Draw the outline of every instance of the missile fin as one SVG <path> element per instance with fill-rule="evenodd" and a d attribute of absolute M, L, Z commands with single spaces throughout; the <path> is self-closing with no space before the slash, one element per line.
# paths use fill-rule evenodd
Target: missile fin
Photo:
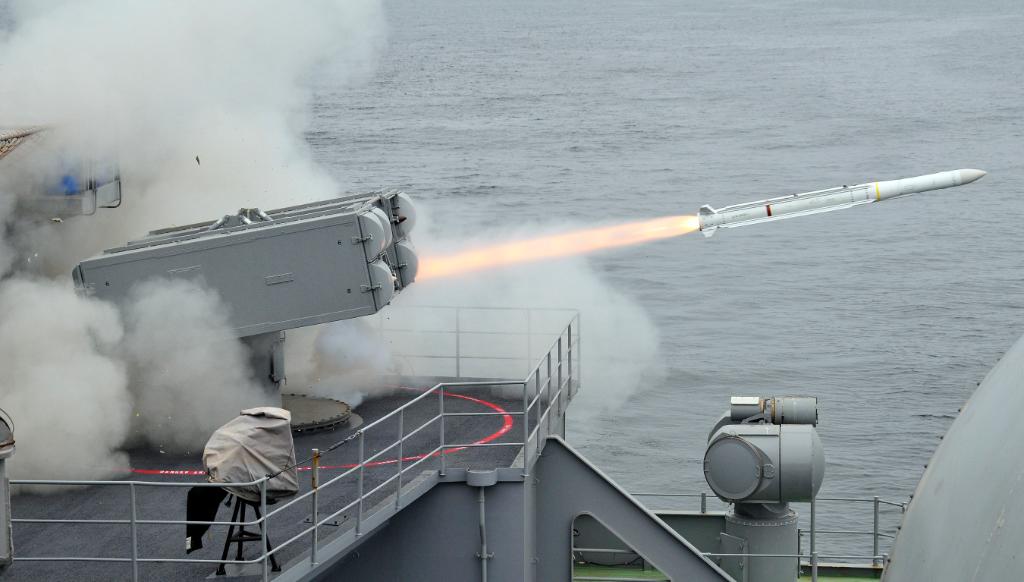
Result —
<path fill-rule="evenodd" d="M 699 208 L 698 217 L 701 233 L 707 238 L 711 237 L 717 229 L 717 221 L 714 219 L 719 212 L 709 205 L 704 205 Z"/>

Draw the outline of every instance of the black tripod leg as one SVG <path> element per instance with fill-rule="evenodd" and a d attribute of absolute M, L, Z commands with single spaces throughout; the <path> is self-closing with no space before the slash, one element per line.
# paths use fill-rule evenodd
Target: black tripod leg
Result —
<path fill-rule="evenodd" d="M 225 563 L 229 551 L 231 540 L 235 527 L 234 525 L 230 525 L 225 540 L 221 558 L 221 562 L 216 571 L 216 575 L 225 575 Z M 233 522 L 238 521 L 239 507 L 239 503 L 236 501 L 230 521 Z"/>
<path fill-rule="evenodd" d="M 270 560 L 273 572 L 277 572 L 281 571 L 281 569 L 277 562 L 275 554 L 270 554 Z M 265 551 L 269 552 L 273 550 L 273 549 L 268 532 L 266 539 L 267 546 Z M 254 505 L 254 509 L 257 519 L 262 519 L 261 513 L 258 507 Z M 266 526 L 266 522 L 261 522 L 260 525 L 261 532 Z"/>
<path fill-rule="evenodd" d="M 247 533 L 244 525 L 239 525 L 237 535 L 237 545 L 236 560 L 241 561 L 243 558 L 243 544 Z M 238 521 L 242 522 L 246 522 L 246 503 L 240 499 L 236 502 L 240 507 L 240 517 Z"/>

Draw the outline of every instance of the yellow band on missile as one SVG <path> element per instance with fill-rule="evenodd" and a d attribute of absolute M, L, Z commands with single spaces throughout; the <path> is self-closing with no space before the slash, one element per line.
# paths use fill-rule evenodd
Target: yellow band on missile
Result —
<path fill-rule="evenodd" d="M 876 194 L 876 201 L 880 201 L 880 194 L 879 183 L 877 182 L 873 185 L 875 186 Z"/>

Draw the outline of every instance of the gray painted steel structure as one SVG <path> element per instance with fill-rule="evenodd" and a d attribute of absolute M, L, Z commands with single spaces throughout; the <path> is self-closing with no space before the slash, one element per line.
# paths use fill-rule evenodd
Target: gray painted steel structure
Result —
<path fill-rule="evenodd" d="M 939 445 L 917 487 L 892 550 L 891 560 L 883 579 L 891 582 L 945 580 L 1020 580 L 1020 555 L 1024 532 L 1024 506 L 1021 502 L 1020 493 L 1024 472 L 1019 453 L 1024 437 L 1024 425 L 1019 416 L 1024 407 L 1024 341 L 1022 337 L 989 373 L 963 408 Z"/>
<path fill-rule="evenodd" d="M 320 549 L 321 567 L 311 570 L 306 562 L 284 573 L 277 580 L 334 580 L 342 577 L 355 580 L 396 581 L 488 580 L 504 582 L 570 580 L 572 576 L 571 556 L 574 520 L 583 515 L 598 521 L 675 581 L 729 580 L 728 576 L 662 520 L 639 503 L 564 442 L 560 436 L 549 436 L 529 476 L 494 472 L 499 481 L 486 488 L 486 535 L 489 554 L 486 579 L 481 572 L 478 488 L 473 486 L 471 472 L 460 472 L 443 481 L 430 481 L 429 490 L 400 512 L 374 521 L 374 528 L 360 537 L 352 536 Z"/>
<path fill-rule="evenodd" d="M 394 293 L 415 279 L 415 259 L 404 237 L 409 227 L 399 224 L 399 193 L 371 193 L 266 212 L 246 208 L 236 218 L 152 232 L 148 237 L 81 262 L 72 274 L 79 291 L 115 303 L 123 302 L 138 282 L 154 278 L 195 280 L 212 289 L 231 305 L 230 321 L 240 338 L 373 314 L 389 303 Z"/>

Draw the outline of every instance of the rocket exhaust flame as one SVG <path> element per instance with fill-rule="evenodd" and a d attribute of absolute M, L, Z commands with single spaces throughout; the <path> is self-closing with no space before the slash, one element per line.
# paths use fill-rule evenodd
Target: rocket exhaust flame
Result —
<path fill-rule="evenodd" d="M 698 230 L 700 226 L 697 215 L 677 215 L 610 226 L 585 229 L 498 244 L 445 256 L 425 257 L 421 260 L 417 281 L 459 275 L 481 270 L 531 262 L 586 254 L 600 250 L 634 245 L 652 241 L 680 236 Z"/>
<path fill-rule="evenodd" d="M 598 250 L 626 246 L 678 236 L 699 230 L 709 237 L 719 228 L 729 228 L 842 209 L 920 192 L 954 187 L 971 183 L 986 175 L 985 171 L 973 169 L 960 169 L 904 179 L 845 186 L 734 205 L 718 209 L 707 206 L 701 207 L 698 216 L 680 215 L 583 230 L 504 243 L 446 256 L 428 257 L 422 260 L 418 280 L 459 275 L 485 269 L 590 253 Z"/>

